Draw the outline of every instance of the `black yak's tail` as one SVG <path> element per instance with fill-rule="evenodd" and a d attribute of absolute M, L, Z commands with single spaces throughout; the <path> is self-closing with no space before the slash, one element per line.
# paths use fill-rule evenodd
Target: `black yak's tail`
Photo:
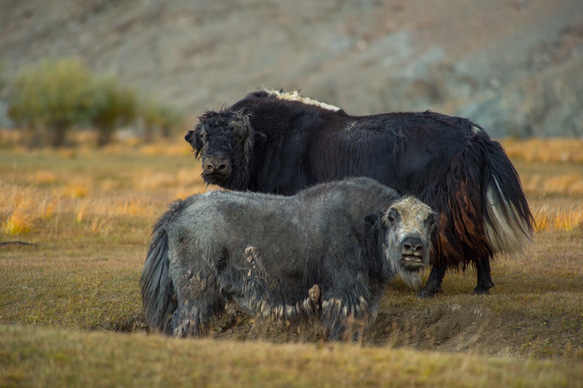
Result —
<path fill-rule="evenodd" d="M 534 220 L 520 182 L 519 176 L 500 143 L 490 140 L 484 144 L 484 154 L 485 161 L 484 165 L 482 189 L 484 223 L 484 229 L 490 246 L 493 252 L 510 252 L 523 249 L 531 241 L 534 230 Z"/>
<path fill-rule="evenodd" d="M 140 281 L 142 298 L 143 310 L 147 324 L 151 327 L 159 330 L 167 334 L 171 334 L 171 326 L 172 316 L 177 307 L 174 287 L 169 272 L 169 266 L 168 251 L 169 253 L 167 227 L 176 213 L 183 203 L 183 201 L 177 201 L 171 207 L 158 221 L 153 229 L 151 243 L 145 262 L 145 266 Z"/>

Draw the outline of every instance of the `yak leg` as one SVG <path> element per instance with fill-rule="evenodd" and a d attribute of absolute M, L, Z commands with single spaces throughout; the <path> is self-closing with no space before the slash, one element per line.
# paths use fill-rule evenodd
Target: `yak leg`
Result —
<path fill-rule="evenodd" d="M 432 266 L 430 274 L 427 282 L 424 288 L 420 291 L 419 296 L 421 298 L 427 298 L 434 297 L 436 293 L 442 293 L 443 291 L 441 286 L 446 270 L 446 266 L 443 264 L 436 264 Z"/>
<path fill-rule="evenodd" d="M 177 337 L 198 336 L 205 334 L 204 326 L 201 322 L 199 308 L 195 306 L 186 306 L 182 303 L 175 312 L 172 319 L 173 335 Z"/>
<path fill-rule="evenodd" d="M 339 300 L 331 298 L 323 302 L 323 323 L 329 330 L 329 340 L 348 340 L 357 341 L 362 339 L 367 325 L 367 320 L 368 314 L 361 312 L 357 312 L 361 305 L 346 305 Z"/>
<path fill-rule="evenodd" d="M 476 260 L 477 281 L 477 285 L 474 290 L 474 294 L 489 294 L 489 289 L 493 287 L 494 284 L 491 278 L 490 263 L 490 257 L 480 259 Z"/>
<path fill-rule="evenodd" d="M 329 335 L 329 339 L 334 340 L 350 339 L 356 341 L 362 338 L 369 317 L 368 304 L 364 298 L 351 298 L 359 300 L 351 302 L 331 297 L 333 298 L 323 299 L 322 304 L 322 323 L 330 330 Z"/>
<path fill-rule="evenodd" d="M 178 307 L 173 316 L 172 321 L 173 335 L 179 337 L 207 335 L 207 327 L 212 318 L 224 311 L 225 301 L 221 294 L 214 277 L 201 278 L 200 274 L 192 275 L 189 271 L 176 282 L 176 286 L 178 302 Z"/>
<path fill-rule="evenodd" d="M 173 316 L 173 335 L 178 337 L 197 336 L 203 336 L 208 334 L 208 325 L 212 319 L 214 317 L 224 310 L 225 303 L 221 300 L 200 300 L 185 304 L 181 304 Z"/>
<path fill-rule="evenodd" d="M 343 303 L 340 299 L 330 298 L 322 301 L 322 321 L 323 325 L 329 329 L 329 338 L 333 340 L 339 340 L 342 338 L 344 331 L 344 320 L 342 314 L 342 309 Z"/>

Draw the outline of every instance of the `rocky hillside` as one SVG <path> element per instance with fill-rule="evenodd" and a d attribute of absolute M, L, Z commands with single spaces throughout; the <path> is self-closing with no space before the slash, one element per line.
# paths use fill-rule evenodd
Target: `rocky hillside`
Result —
<path fill-rule="evenodd" d="M 114 73 L 123 81 L 188 111 L 194 119 L 206 109 L 216 109 L 233 103 L 258 87 L 301 89 L 303 94 L 341 107 L 351 114 L 364 114 L 400 110 L 432 110 L 469 117 L 484 125 L 493 136 L 583 136 L 583 2 L 579 0 L 492 0 L 480 2 L 461 0 L 356 1 L 334 0 L 309 1 L 241 0 L 194 1 L 190 0 L 159 1 L 137 0 L 0 0 L 0 61 L 4 63 L 4 80 L 9 81 L 22 68 L 43 58 L 78 57 L 97 73 Z"/>

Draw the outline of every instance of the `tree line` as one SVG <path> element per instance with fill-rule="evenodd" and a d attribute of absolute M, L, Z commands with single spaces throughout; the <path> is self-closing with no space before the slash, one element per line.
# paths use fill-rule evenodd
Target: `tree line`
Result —
<path fill-rule="evenodd" d="M 68 133 L 76 128 L 94 128 L 97 132 L 97 145 L 102 146 L 111 142 L 116 131 L 121 127 L 139 123 L 145 136 L 151 138 L 156 131 L 167 137 L 171 130 L 182 123 L 184 116 L 183 111 L 161 103 L 152 98 L 140 98 L 133 88 L 120 84 L 116 77 L 107 75 L 94 75 L 80 60 L 68 58 L 57 60 L 44 60 L 37 64 L 24 68 L 12 82 L 6 82 L 8 89 L 7 99 L 8 109 L 8 116 L 18 127 L 30 129 L 43 136 L 34 136 L 33 145 L 47 145 L 59 147 L 65 144 Z"/>

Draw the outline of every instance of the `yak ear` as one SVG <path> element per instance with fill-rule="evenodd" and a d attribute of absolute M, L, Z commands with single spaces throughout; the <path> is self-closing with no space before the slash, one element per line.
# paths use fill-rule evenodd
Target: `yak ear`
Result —
<path fill-rule="evenodd" d="M 192 146 L 194 150 L 196 155 L 198 155 L 202 149 L 203 145 L 202 141 L 200 137 L 200 130 L 201 126 L 200 123 L 195 126 L 194 130 L 189 130 L 187 134 L 185 136 L 185 140 Z"/>
<path fill-rule="evenodd" d="M 192 145 L 192 143 L 194 136 L 194 132 L 193 130 L 189 130 L 185 136 L 184 138 L 186 142 L 187 142 Z"/>

